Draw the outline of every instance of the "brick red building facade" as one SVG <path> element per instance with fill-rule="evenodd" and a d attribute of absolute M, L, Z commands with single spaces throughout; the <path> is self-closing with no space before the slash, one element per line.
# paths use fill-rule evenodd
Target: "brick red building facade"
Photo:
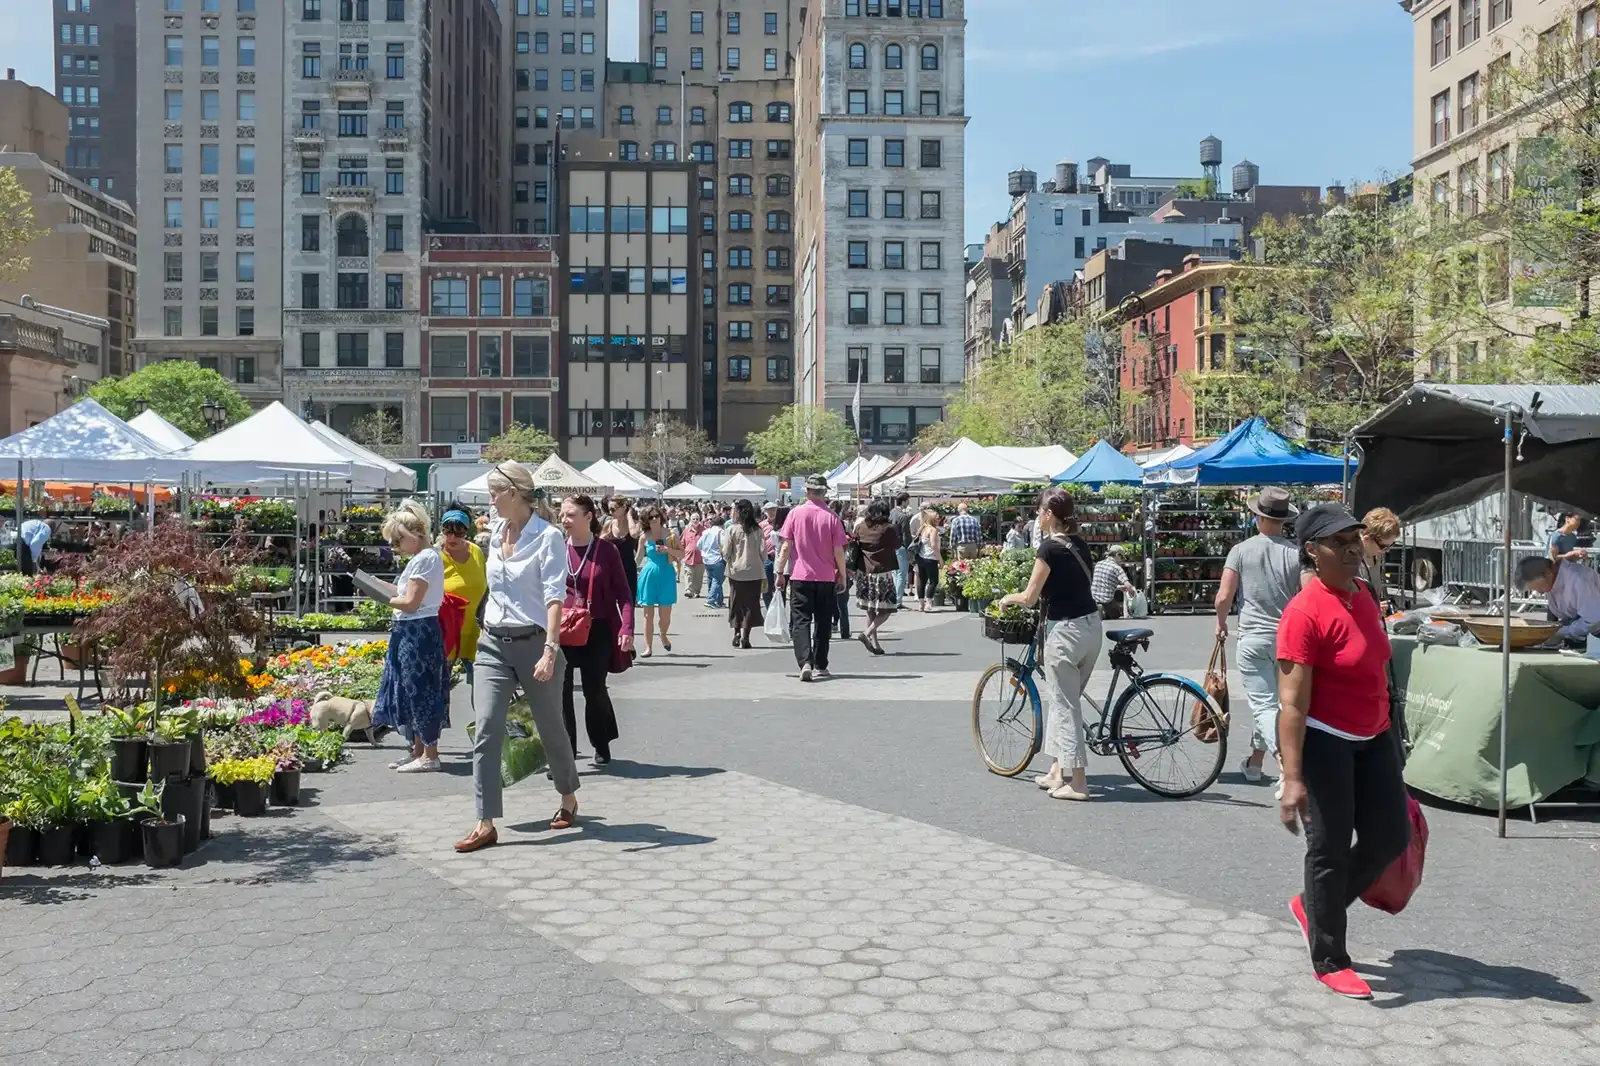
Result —
<path fill-rule="evenodd" d="M 422 456 L 429 459 L 476 458 L 477 447 L 516 423 L 531 425 L 561 439 L 559 399 L 560 354 L 555 343 L 558 267 L 553 238 L 530 235 L 429 235 L 422 271 L 424 302 L 421 339 L 422 393 Z"/>
<path fill-rule="evenodd" d="M 1232 414 L 1209 415 L 1203 407 L 1199 412 L 1185 376 L 1226 375 L 1248 372 L 1235 358 L 1235 341 L 1227 286 L 1244 266 L 1233 262 L 1205 262 L 1196 254 L 1185 259 L 1179 272 L 1161 271 L 1153 287 L 1123 302 L 1117 313 L 1122 333 L 1123 357 L 1120 375 L 1130 445 L 1136 449 L 1156 449 L 1210 440 L 1232 429 Z"/>

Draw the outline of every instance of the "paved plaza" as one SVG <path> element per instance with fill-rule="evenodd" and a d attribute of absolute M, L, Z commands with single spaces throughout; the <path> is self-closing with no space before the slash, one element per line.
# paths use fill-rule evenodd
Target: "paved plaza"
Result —
<path fill-rule="evenodd" d="M 681 612 L 675 649 L 613 680 L 623 735 L 606 772 L 585 769 L 579 826 L 557 834 L 545 828 L 557 800 L 541 774 L 509 790 L 499 847 L 459 857 L 449 847 L 473 822 L 461 692 L 441 775 L 401 777 L 382 769 L 390 754 L 357 748 L 353 764 L 320 779 L 307 807 L 249 820 L 218 818 L 215 838 L 180 870 L 8 871 L 0 884 L 0 1064 L 510 1063 L 1122 1066 L 1212 1064 L 1600 1064 L 1600 824 L 1579 818 L 1515 826 L 1503 842 L 1481 814 L 1433 809 L 1427 881 L 1404 916 L 1353 911 L 1351 947 L 1378 994 L 1370 1005 L 1339 1000 L 1310 980 L 1304 947 L 1282 904 L 1297 887 L 1301 844 L 1278 828 L 1270 787 L 1245 785 L 1236 768 L 1248 739 L 1236 719 L 1228 770 L 1202 798 L 1169 803 L 1137 790 L 1111 760 L 1089 767 L 1101 794 L 1090 804 L 1053 803 L 1029 783 L 986 774 L 973 749 L 966 709 L 975 677 L 995 653 L 968 618 L 898 615 L 886 630 L 888 658 L 840 646 L 831 683 L 800 686 L 787 649 L 734 652 L 715 617 L 696 604 Z M 1200 672 L 1208 638 L 1205 620 L 1161 620 L 1147 666 Z"/>

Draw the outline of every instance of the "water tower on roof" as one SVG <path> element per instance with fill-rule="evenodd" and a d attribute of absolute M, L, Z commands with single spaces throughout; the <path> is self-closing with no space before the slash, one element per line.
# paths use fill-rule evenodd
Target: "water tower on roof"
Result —
<path fill-rule="evenodd" d="M 1246 158 L 1232 168 L 1232 190 L 1235 196 L 1241 198 L 1248 198 L 1259 184 L 1259 167 Z"/>
<path fill-rule="evenodd" d="M 1035 172 L 1025 168 L 1008 172 L 1008 191 L 1011 197 L 1015 198 L 1035 192 L 1037 188 L 1037 176 Z"/>
<path fill-rule="evenodd" d="M 1200 142 L 1200 162 L 1202 169 L 1202 176 L 1208 193 L 1214 193 L 1220 190 L 1220 170 L 1222 162 L 1222 142 L 1213 135 L 1205 138 Z"/>

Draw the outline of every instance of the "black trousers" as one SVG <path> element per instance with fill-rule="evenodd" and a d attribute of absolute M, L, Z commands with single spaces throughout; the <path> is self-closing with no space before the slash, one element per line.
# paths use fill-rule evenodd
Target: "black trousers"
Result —
<path fill-rule="evenodd" d="M 1301 770 L 1308 794 L 1307 850 L 1304 867 L 1304 899 L 1309 925 L 1313 967 L 1319 975 L 1352 967 L 1346 947 L 1347 910 L 1409 845 L 1410 823 L 1398 738 L 1394 728 L 1368 741 L 1350 741 L 1311 727 L 1306 728 Z"/>
<path fill-rule="evenodd" d="M 620 736 L 614 708 L 607 686 L 612 650 L 617 638 L 617 626 L 594 619 L 588 641 L 582 648 L 566 647 L 562 649 L 566 664 L 563 685 L 563 718 L 566 731 L 575 753 L 577 749 L 574 674 L 579 676 L 585 703 L 585 722 L 587 735 L 596 755 L 609 756 L 610 743 Z"/>
<path fill-rule="evenodd" d="M 934 559 L 925 559 L 919 556 L 916 560 L 917 580 L 917 597 L 924 600 L 930 599 L 938 585 L 939 569 L 939 561 Z"/>
<path fill-rule="evenodd" d="M 848 580 L 844 591 L 836 591 L 836 618 L 839 638 L 845 640 L 850 639 L 849 605 L 850 601 L 850 584 Z"/>
<path fill-rule="evenodd" d="M 837 594 L 835 581 L 791 581 L 788 586 L 789 592 L 791 637 L 797 664 L 802 667 L 809 664 L 818 669 L 827 669 Z"/>

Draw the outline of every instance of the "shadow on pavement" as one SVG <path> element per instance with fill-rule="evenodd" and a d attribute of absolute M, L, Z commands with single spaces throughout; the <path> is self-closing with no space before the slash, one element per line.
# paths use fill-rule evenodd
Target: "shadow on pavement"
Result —
<path fill-rule="evenodd" d="M 1392 1009 L 1435 1000 L 1484 998 L 1506 1000 L 1538 1000 L 1566 1004 L 1587 1004 L 1594 1001 L 1587 994 L 1554 976 L 1540 971 L 1517 966 L 1499 966 L 1448 953 L 1425 949 L 1400 949 L 1392 953 L 1386 964 L 1365 964 L 1357 967 L 1374 979 L 1375 992 L 1394 992 L 1394 997 L 1376 1003 L 1379 1008 Z"/>
<path fill-rule="evenodd" d="M 625 848 L 625 852 L 636 852 L 675 847 L 701 845 L 713 842 L 718 838 L 703 835 L 673 831 L 655 823 L 631 823 L 607 825 L 602 817 L 580 814 L 576 826 L 555 836 L 545 836 L 524 840 L 502 841 L 500 846 L 550 846 L 573 842 L 588 838 L 614 843 L 636 844 L 640 846 Z M 509 826 L 511 830 L 523 833 L 549 833 L 548 822 L 538 821 Z"/>
<path fill-rule="evenodd" d="M 162 874 L 157 872 L 143 873 L 133 872 L 108 874 L 84 871 L 59 875 L 18 873 L 8 868 L 0 882 L 0 900 L 13 900 L 24 905 L 55 905 L 78 902 L 93 898 L 97 891 L 155 883 L 164 879 Z"/>
<path fill-rule="evenodd" d="M 653 780 L 672 777 L 697 778 L 726 773 L 725 769 L 718 767 L 695 767 L 691 766 L 650 764 L 614 758 L 604 769 L 604 775 L 637 780 Z"/>

